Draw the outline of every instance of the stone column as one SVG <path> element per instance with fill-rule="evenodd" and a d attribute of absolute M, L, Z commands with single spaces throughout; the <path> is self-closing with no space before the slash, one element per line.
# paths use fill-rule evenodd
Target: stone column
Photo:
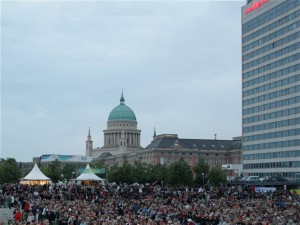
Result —
<path fill-rule="evenodd" d="M 134 145 L 137 146 L 137 135 L 138 134 L 134 133 Z"/>

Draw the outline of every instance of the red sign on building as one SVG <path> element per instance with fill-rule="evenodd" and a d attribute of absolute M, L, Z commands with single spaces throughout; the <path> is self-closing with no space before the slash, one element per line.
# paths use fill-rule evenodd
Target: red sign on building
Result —
<path fill-rule="evenodd" d="M 253 2 L 253 5 L 247 9 L 245 10 L 245 14 L 247 14 L 252 11 L 258 8 L 265 3 L 269 1 L 270 0 L 261 0 L 257 2 Z"/>

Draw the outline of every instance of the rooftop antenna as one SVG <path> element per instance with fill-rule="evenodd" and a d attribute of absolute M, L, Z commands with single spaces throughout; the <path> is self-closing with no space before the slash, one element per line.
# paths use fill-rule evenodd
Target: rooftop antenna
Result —
<path fill-rule="evenodd" d="M 216 141 L 217 139 L 217 134 L 214 134 L 215 138 Z"/>

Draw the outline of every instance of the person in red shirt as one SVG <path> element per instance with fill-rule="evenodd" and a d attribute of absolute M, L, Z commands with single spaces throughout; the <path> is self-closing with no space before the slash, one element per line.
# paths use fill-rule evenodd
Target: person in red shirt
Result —
<path fill-rule="evenodd" d="M 16 209 L 14 216 L 14 218 L 16 222 L 20 222 L 21 220 L 21 213 L 19 209 Z"/>
<path fill-rule="evenodd" d="M 30 206 L 28 202 L 26 201 L 24 204 L 23 208 L 25 212 L 26 211 L 28 213 L 30 209 Z"/>

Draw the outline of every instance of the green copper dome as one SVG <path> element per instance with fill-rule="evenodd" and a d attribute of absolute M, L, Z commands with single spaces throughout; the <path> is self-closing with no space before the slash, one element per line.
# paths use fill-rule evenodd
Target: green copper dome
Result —
<path fill-rule="evenodd" d="M 125 105 L 125 100 L 122 93 L 120 101 L 120 105 L 116 106 L 110 113 L 108 118 L 108 122 L 113 121 L 136 121 L 136 117 L 135 114 L 131 108 Z"/>

